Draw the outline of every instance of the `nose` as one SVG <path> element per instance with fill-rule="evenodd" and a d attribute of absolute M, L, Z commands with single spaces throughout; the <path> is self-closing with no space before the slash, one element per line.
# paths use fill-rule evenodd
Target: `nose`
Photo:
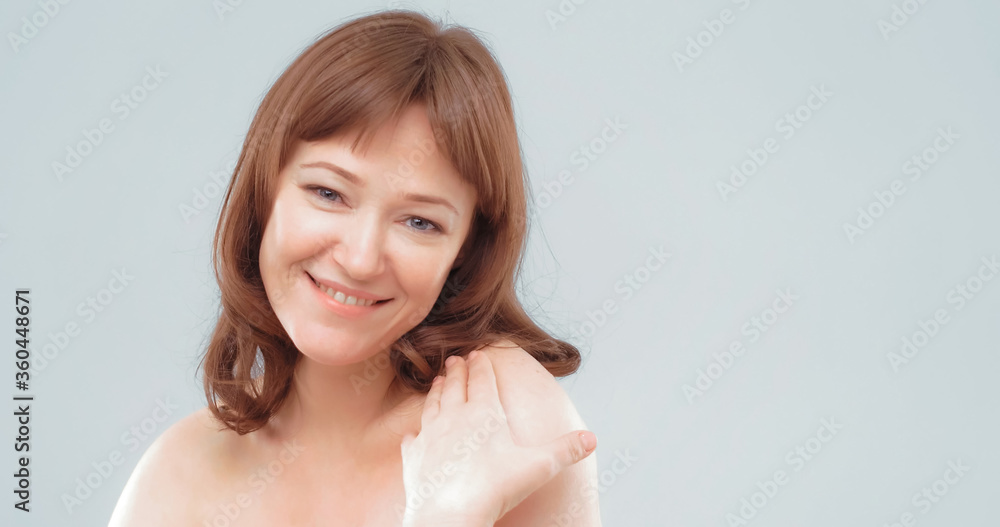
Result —
<path fill-rule="evenodd" d="M 359 281 L 364 281 L 379 275 L 384 271 L 383 245 L 385 234 L 376 213 L 373 211 L 368 214 L 354 213 L 353 221 L 347 222 L 343 225 L 344 231 L 333 249 L 333 256 L 335 260 L 347 273 L 352 278 Z"/>

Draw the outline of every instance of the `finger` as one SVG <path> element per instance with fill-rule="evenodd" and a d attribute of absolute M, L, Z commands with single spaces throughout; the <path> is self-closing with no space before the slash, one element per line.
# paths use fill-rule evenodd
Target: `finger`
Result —
<path fill-rule="evenodd" d="M 436 376 L 433 381 L 430 389 L 425 399 L 422 414 L 422 423 L 426 424 L 428 420 L 432 419 L 440 413 L 440 403 L 443 385 L 444 385 L 444 378 L 440 376 Z"/>
<path fill-rule="evenodd" d="M 530 459 L 517 476 L 522 488 L 532 492 L 550 481 L 566 468 L 588 457 L 596 447 L 596 436 L 591 432 L 584 430 L 576 430 L 560 437 L 542 446 L 530 449 L 531 454 L 525 459 Z M 526 496 L 515 499 L 514 503 L 520 503 Z"/>
<path fill-rule="evenodd" d="M 587 458 L 596 448 L 597 442 L 596 435 L 589 431 L 583 430 L 578 430 L 566 434 L 550 442 L 542 448 L 549 451 L 553 459 L 552 476 L 553 476 L 567 467 Z"/>
<path fill-rule="evenodd" d="M 487 405 L 491 407 L 498 405 L 500 402 L 495 374 L 490 360 L 486 354 L 479 351 L 472 351 L 469 356 L 468 374 L 469 378 L 468 385 L 468 401 Z"/>
<path fill-rule="evenodd" d="M 467 369 L 464 358 L 457 356 L 451 356 L 446 362 L 446 375 L 444 383 L 440 406 L 442 411 L 447 411 L 448 407 L 460 404 L 467 402 L 467 386 L 468 382 Z"/>

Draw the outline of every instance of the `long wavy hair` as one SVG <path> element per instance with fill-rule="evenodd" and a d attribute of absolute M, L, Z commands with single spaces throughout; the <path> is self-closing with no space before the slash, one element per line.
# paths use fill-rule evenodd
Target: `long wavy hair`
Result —
<path fill-rule="evenodd" d="M 223 425 L 242 435 L 264 426 L 286 398 L 300 354 L 272 310 L 261 279 L 258 259 L 262 235 L 273 205 L 277 177 L 295 141 L 318 141 L 338 133 L 358 132 L 351 149 L 369 141 L 379 127 L 417 101 L 425 105 L 438 145 L 466 182 L 474 186 L 479 200 L 459 265 L 451 270 L 433 308 L 398 340 L 384 343 L 394 375 L 391 387 L 427 393 L 434 375 L 443 373 L 444 360 L 505 339 L 523 348 L 557 378 L 576 372 L 582 359 L 575 346 L 551 336 L 530 319 L 516 296 L 515 281 L 522 264 L 528 226 L 526 190 L 531 188 L 523 167 L 511 99 L 503 71 L 488 48 L 467 28 L 439 23 L 418 12 L 394 10 L 376 13 L 347 21 L 324 34 L 292 62 L 265 95 L 249 129 L 224 198 L 213 242 L 213 269 L 221 292 L 219 317 L 200 365 L 209 409 Z"/>

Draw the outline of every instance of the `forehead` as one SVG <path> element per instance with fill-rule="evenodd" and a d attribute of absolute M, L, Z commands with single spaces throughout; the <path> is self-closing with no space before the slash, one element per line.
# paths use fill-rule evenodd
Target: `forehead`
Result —
<path fill-rule="evenodd" d="M 421 104 L 412 104 L 397 119 L 388 121 L 373 132 L 368 142 L 359 143 L 354 151 L 352 147 L 358 135 L 358 131 L 346 131 L 315 141 L 295 141 L 288 163 L 293 167 L 320 162 L 332 163 L 355 175 L 366 187 L 370 183 L 398 193 L 417 191 L 434 191 L 463 202 L 461 208 L 474 208 L 476 194 L 473 187 L 463 179 L 439 143 L 440 131 L 433 129 L 427 117 L 426 107 Z M 308 170 L 324 170 L 317 167 Z"/>
<path fill-rule="evenodd" d="M 441 168 L 441 165 L 452 165 L 441 147 L 426 115 L 419 107 L 411 107 L 396 120 L 390 120 L 380 126 L 368 137 L 368 141 L 359 143 L 356 148 L 352 148 L 359 134 L 358 130 L 346 130 L 325 138 L 305 143 L 305 150 L 310 154 L 325 154 L 348 155 L 363 162 L 376 163 L 380 160 L 388 158 L 395 161 L 408 160 L 412 165 L 427 164 Z"/>

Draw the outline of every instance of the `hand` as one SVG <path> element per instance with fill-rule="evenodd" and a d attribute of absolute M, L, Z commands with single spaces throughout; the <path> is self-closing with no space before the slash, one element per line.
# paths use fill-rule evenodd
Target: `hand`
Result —
<path fill-rule="evenodd" d="M 564 469 L 587 457 L 596 448 L 596 437 L 589 431 L 573 431 L 542 446 L 519 445 L 514 442 L 500 401 L 492 365 L 487 355 L 477 350 L 470 353 L 468 360 L 455 356 L 446 361 L 446 378 L 436 377 L 424 403 L 419 435 L 406 434 L 401 444 L 403 479 L 407 503 L 403 526 L 439 525 L 491 526 L 505 514 Z"/>

